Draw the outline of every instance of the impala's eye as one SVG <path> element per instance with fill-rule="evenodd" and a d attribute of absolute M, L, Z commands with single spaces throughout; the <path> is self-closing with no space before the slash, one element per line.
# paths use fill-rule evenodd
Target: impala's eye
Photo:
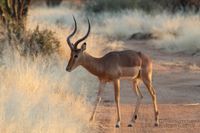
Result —
<path fill-rule="evenodd" d="M 73 56 L 76 58 L 79 56 L 77 55 Z"/>

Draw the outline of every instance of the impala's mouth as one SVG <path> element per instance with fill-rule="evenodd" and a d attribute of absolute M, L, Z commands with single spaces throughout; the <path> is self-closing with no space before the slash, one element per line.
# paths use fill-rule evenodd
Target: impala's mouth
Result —
<path fill-rule="evenodd" d="M 71 68 L 68 68 L 67 66 L 66 70 L 67 72 L 71 72 Z"/>

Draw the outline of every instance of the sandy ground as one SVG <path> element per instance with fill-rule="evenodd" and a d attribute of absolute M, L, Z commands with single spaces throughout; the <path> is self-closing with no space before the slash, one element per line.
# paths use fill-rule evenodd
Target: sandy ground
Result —
<path fill-rule="evenodd" d="M 200 56 L 189 56 L 182 53 L 171 54 L 163 51 L 155 49 L 149 42 L 139 41 L 127 41 L 125 45 L 127 49 L 132 49 L 143 52 L 150 56 L 153 60 L 154 66 L 153 79 L 154 87 L 157 92 L 158 102 L 160 113 L 160 127 L 153 127 L 154 122 L 153 107 L 151 103 L 151 98 L 143 84 L 142 83 L 140 87 L 144 97 L 140 109 L 137 122 L 133 128 L 127 127 L 127 125 L 133 112 L 136 101 L 136 96 L 132 90 L 131 81 L 121 81 L 121 102 L 122 124 L 121 128 L 117 129 L 115 128 L 116 110 L 114 102 L 114 95 L 113 88 L 112 84 L 107 84 L 102 95 L 102 101 L 97 111 L 96 120 L 99 124 L 100 130 L 101 133 L 124 133 L 135 132 L 148 133 L 161 132 L 186 133 L 190 132 L 195 133 L 200 132 L 200 103 L 200 82 Z"/>

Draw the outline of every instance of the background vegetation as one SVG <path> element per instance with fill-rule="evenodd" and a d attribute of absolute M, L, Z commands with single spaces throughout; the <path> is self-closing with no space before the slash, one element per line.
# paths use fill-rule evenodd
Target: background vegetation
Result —
<path fill-rule="evenodd" d="M 200 7 L 200 1 L 198 0 L 113 0 L 87 0 L 86 5 L 86 10 L 90 12 L 92 11 L 93 12 L 98 13 L 103 11 L 107 11 L 118 12 L 122 10 L 129 9 L 133 9 L 142 10 L 149 13 L 151 12 L 162 11 L 176 12 L 177 11 L 193 11 L 198 12 Z"/>
<path fill-rule="evenodd" d="M 57 38 L 55 38 L 53 32 L 47 29 L 41 31 L 38 26 L 32 31 L 28 31 L 26 25 L 27 17 L 30 6 L 31 0 L 1 0 L 0 9 L 0 17 L 1 21 L 0 25 L 2 28 L 3 32 L 8 33 L 3 35 L 8 39 L 8 45 L 13 49 L 18 50 L 21 54 L 22 55 L 30 55 L 34 56 L 39 54 L 48 55 L 53 53 L 57 50 L 59 46 L 59 42 Z"/>

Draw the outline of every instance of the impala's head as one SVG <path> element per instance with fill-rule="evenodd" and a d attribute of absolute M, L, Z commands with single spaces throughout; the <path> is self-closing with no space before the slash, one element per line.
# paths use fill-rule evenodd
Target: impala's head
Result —
<path fill-rule="evenodd" d="M 81 38 L 74 43 L 71 42 L 70 39 L 76 32 L 77 28 L 77 24 L 75 19 L 73 15 L 73 18 L 75 26 L 74 30 L 67 38 L 67 42 L 69 46 L 71 51 L 70 58 L 70 59 L 67 66 L 66 71 L 70 72 L 71 71 L 76 68 L 76 67 L 80 65 L 81 61 L 83 58 L 83 53 L 86 49 L 86 42 L 82 43 L 80 48 L 78 48 L 78 44 L 79 44 L 85 40 L 88 36 L 90 32 L 90 23 L 88 18 L 88 30 L 85 36 Z"/>

